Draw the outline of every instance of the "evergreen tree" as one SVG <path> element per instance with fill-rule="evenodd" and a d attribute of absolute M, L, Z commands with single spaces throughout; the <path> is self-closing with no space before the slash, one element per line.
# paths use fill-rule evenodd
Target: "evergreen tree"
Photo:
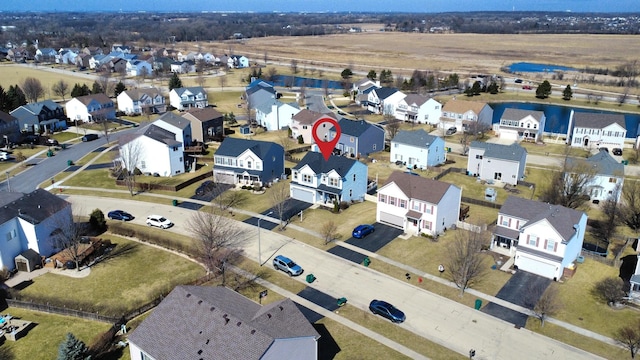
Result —
<path fill-rule="evenodd" d="M 89 360 L 92 358 L 88 353 L 88 349 L 84 342 L 78 339 L 71 333 L 67 333 L 65 340 L 59 345 L 58 354 L 57 360 Z"/>
<path fill-rule="evenodd" d="M 487 91 L 492 94 L 498 94 L 499 90 L 498 84 L 495 82 L 491 82 L 491 83 L 488 87 Z"/>
<path fill-rule="evenodd" d="M 7 94 L 2 86 L 0 86 L 0 111 L 2 111 L 8 113 L 15 109 L 10 109 L 10 104 L 9 100 L 10 100 Z"/>
<path fill-rule="evenodd" d="M 126 86 L 125 85 L 122 81 L 119 81 L 116 85 L 115 87 L 114 94 L 116 97 L 123 92 L 127 90 Z"/>
<path fill-rule="evenodd" d="M 381 84 L 389 84 L 393 83 L 393 76 L 391 70 L 382 70 L 380 76 L 380 80 Z"/>
<path fill-rule="evenodd" d="M 7 93 L 7 98 L 8 96 L 10 106 L 13 110 L 23 105 L 26 105 L 27 103 L 26 97 L 18 85 L 11 85 Z"/>
<path fill-rule="evenodd" d="M 104 89 L 102 87 L 97 81 L 94 81 L 93 86 L 92 84 L 91 94 L 93 94 L 104 93 Z"/>
<path fill-rule="evenodd" d="M 88 86 L 89 85 L 83 84 L 81 88 L 82 97 L 83 96 L 90 95 L 91 93 L 91 91 Z"/>
<path fill-rule="evenodd" d="M 375 70 L 370 70 L 367 75 L 367 78 L 373 81 L 375 81 L 377 77 L 377 74 Z"/>
<path fill-rule="evenodd" d="M 482 85 L 481 85 L 480 81 L 476 81 L 472 86 L 471 91 L 472 95 L 478 95 L 481 93 L 482 89 Z"/>
<path fill-rule="evenodd" d="M 169 81 L 168 87 L 170 92 L 172 89 L 179 88 L 183 87 L 182 83 L 177 73 L 174 72 L 172 76 Z"/>
<path fill-rule="evenodd" d="M 571 99 L 573 95 L 573 92 L 570 86 L 571 85 L 567 85 L 567 86 L 563 92 L 563 100 L 567 100 L 567 101 Z"/>
<path fill-rule="evenodd" d="M 82 87 L 77 82 L 72 89 L 70 93 L 70 96 L 73 98 L 81 96 Z"/>
<path fill-rule="evenodd" d="M 346 80 L 346 79 L 350 78 L 353 74 L 352 70 L 348 68 L 345 68 L 341 73 L 341 77 Z"/>
<path fill-rule="evenodd" d="M 543 99 L 548 97 L 551 93 L 551 84 L 546 80 L 540 84 L 536 90 L 536 96 L 537 98 L 541 98 Z"/>

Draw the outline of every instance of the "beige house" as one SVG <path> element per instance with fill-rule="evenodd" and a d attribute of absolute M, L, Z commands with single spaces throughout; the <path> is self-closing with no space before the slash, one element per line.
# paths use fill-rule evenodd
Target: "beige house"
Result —
<path fill-rule="evenodd" d="M 334 114 L 325 114 L 305 109 L 292 116 L 290 125 L 289 126 L 291 130 L 292 138 L 296 139 L 301 136 L 305 144 L 311 144 L 315 143 L 312 132 L 312 128 L 317 121 L 323 118 L 329 117 L 337 120 Z M 334 126 L 330 123 L 326 122 L 326 123 L 321 124 L 316 135 L 322 138 L 328 138 L 329 130 Z"/>
<path fill-rule="evenodd" d="M 490 129 L 492 122 L 493 114 L 493 110 L 488 104 L 481 102 L 452 99 L 442 106 L 441 127 L 446 128 L 455 127 L 459 131 L 465 131 L 475 123 L 485 124 Z"/>

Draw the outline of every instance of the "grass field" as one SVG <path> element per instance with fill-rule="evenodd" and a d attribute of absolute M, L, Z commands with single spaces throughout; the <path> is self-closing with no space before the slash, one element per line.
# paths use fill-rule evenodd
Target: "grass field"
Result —
<path fill-rule="evenodd" d="M 62 79 L 69 85 L 69 93 L 77 82 L 79 85 L 85 84 L 91 88 L 93 81 L 82 77 L 71 75 L 67 73 L 63 74 L 43 70 L 38 67 L 25 66 L 21 66 L 13 64 L 4 64 L 0 66 L 0 85 L 7 91 L 10 86 L 15 85 L 22 87 L 22 84 L 27 77 L 32 77 L 38 79 L 42 84 L 44 91 L 44 97 L 38 100 L 51 99 L 62 99 L 55 95 L 51 89 L 56 82 Z M 65 98 L 67 100 L 71 99 L 68 93 Z"/>

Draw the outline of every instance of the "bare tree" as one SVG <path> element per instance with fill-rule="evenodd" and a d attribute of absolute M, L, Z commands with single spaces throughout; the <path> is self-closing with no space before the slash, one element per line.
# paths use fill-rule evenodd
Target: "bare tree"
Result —
<path fill-rule="evenodd" d="M 547 317 L 552 316 L 558 312 L 562 307 L 558 294 L 557 288 L 552 284 L 548 287 L 544 284 L 539 284 L 528 289 L 527 296 L 527 301 L 525 301 L 525 305 L 532 310 L 534 314 L 541 322 L 541 327 L 544 327 L 544 324 Z M 537 301 L 530 301 L 530 299 L 537 299 Z"/>
<path fill-rule="evenodd" d="M 298 72 L 298 61 L 296 59 L 292 59 L 291 62 L 290 66 L 293 73 L 293 74 L 297 74 Z"/>
<path fill-rule="evenodd" d="M 289 197 L 290 193 L 289 185 L 285 182 L 277 182 L 272 185 L 270 189 L 268 189 L 270 203 L 272 207 L 277 214 L 280 221 L 280 230 L 284 230 L 290 219 L 287 216 L 288 206 L 288 202 L 286 201 Z"/>
<path fill-rule="evenodd" d="M 612 240 L 616 233 L 617 226 L 619 225 L 621 220 L 620 207 L 618 200 L 621 189 L 619 183 L 614 189 L 611 195 L 603 202 L 601 207 L 604 217 L 598 220 L 596 224 L 592 228 L 592 233 L 597 239 L 601 239 L 608 243 Z"/>
<path fill-rule="evenodd" d="M 220 211 L 225 211 L 231 208 L 240 206 L 246 202 L 247 198 L 246 191 L 238 191 L 234 189 L 229 189 L 214 178 L 213 182 L 214 182 L 210 195 L 213 197 L 212 202 Z"/>
<path fill-rule="evenodd" d="M 205 66 L 206 64 L 204 60 L 198 60 L 196 63 L 196 74 L 197 74 L 196 78 L 196 82 L 200 87 L 204 87 L 204 86 L 206 82 L 206 78 L 204 73 L 205 71 Z"/>
<path fill-rule="evenodd" d="M 266 66 L 268 62 L 268 52 L 265 50 L 263 54 L 263 59 L 265 67 Z"/>
<path fill-rule="evenodd" d="M 110 121 L 106 119 L 102 119 L 98 121 L 98 122 L 102 129 L 102 132 L 105 138 L 107 144 L 109 144 L 110 140 L 109 142 L 110 131 L 111 131 L 109 124 L 110 124 Z"/>
<path fill-rule="evenodd" d="M 222 91 L 223 91 L 225 86 L 227 82 L 226 75 L 222 75 L 218 77 L 219 84 L 220 86 Z"/>
<path fill-rule="evenodd" d="M 65 97 L 69 90 L 69 84 L 62 79 L 61 79 L 52 85 L 52 90 L 55 95 L 58 96 L 62 97 L 63 101 L 65 101 Z"/>
<path fill-rule="evenodd" d="M 131 196 L 135 196 L 136 184 L 136 176 L 139 171 L 138 166 L 143 157 L 144 151 L 140 142 L 135 140 L 135 134 L 131 134 L 128 136 L 124 136 L 119 139 L 119 143 L 121 163 L 121 174 L 123 177 Z"/>
<path fill-rule="evenodd" d="M 80 271 L 80 264 L 82 260 L 82 253 L 86 247 L 82 240 L 84 233 L 85 226 L 79 220 L 73 217 L 72 212 L 68 212 L 57 218 L 55 222 L 56 229 L 52 232 L 51 239 L 55 248 L 60 249 L 64 256 L 74 262 L 76 270 Z"/>
<path fill-rule="evenodd" d="M 640 348 L 640 320 L 636 320 L 636 322 L 634 325 L 630 325 L 624 326 L 618 329 L 614 334 L 613 339 L 625 348 L 630 351 L 631 358 L 635 360 L 635 356 Z"/>
<path fill-rule="evenodd" d="M 389 140 L 391 140 L 396 136 L 400 129 L 401 121 L 393 117 L 389 117 L 385 126 L 385 127 Z"/>
<path fill-rule="evenodd" d="M 324 241 L 325 245 L 339 238 L 338 227 L 335 222 L 330 220 L 329 222 L 324 223 L 321 229 L 320 233 L 322 234 Z"/>
<path fill-rule="evenodd" d="M 463 230 L 458 230 L 455 239 L 448 245 L 448 258 L 447 264 L 452 280 L 460 290 L 460 298 L 464 295 L 465 290 L 478 282 L 485 269 L 481 252 L 482 247 L 486 242 L 486 234 Z"/>
<path fill-rule="evenodd" d="M 561 172 L 556 171 L 550 172 L 550 178 L 546 182 L 547 186 L 543 189 L 539 199 L 541 201 L 574 209 L 582 207 L 589 199 L 586 193 L 589 185 L 594 181 L 596 169 L 582 159 L 572 159 L 568 157 L 568 149 L 567 151 Z"/>
<path fill-rule="evenodd" d="M 624 283 L 622 279 L 618 277 L 608 277 L 599 281 L 595 284 L 593 289 L 594 295 L 599 297 L 606 302 L 609 306 L 613 306 L 621 302 L 626 294 L 623 289 L 624 289 Z"/>
<path fill-rule="evenodd" d="M 23 82 L 22 86 L 22 90 L 28 102 L 34 103 L 37 102 L 40 97 L 44 96 L 45 91 L 41 84 L 40 80 L 32 77 L 27 77 Z"/>
<path fill-rule="evenodd" d="M 267 75 L 267 80 L 272 81 L 272 82 L 276 80 L 278 75 L 277 69 L 274 67 L 271 67 L 266 70 Z"/>
<path fill-rule="evenodd" d="M 623 223 L 631 229 L 638 235 L 640 231 L 640 181 L 635 181 L 627 180 L 622 190 L 622 198 L 623 200 L 621 205 L 620 212 Z"/>
<path fill-rule="evenodd" d="M 222 285 L 226 285 L 226 272 L 227 266 L 238 260 L 242 252 L 241 247 L 247 239 L 247 232 L 232 220 L 221 215 L 210 209 L 194 212 L 187 222 L 188 227 L 198 243 L 196 244 L 199 257 L 207 269 L 207 274 L 216 273 L 222 275 Z"/>
<path fill-rule="evenodd" d="M 111 81 L 111 73 L 108 71 L 101 71 L 100 75 L 96 81 L 101 88 L 104 94 L 108 96 L 114 92 L 115 86 L 114 82 Z"/>

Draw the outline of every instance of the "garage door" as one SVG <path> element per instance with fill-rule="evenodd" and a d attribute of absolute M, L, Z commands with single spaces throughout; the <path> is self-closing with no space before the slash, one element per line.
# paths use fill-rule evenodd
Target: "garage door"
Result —
<path fill-rule="evenodd" d="M 314 193 L 310 191 L 294 187 L 292 187 L 292 190 L 291 197 L 295 199 L 309 203 L 314 203 Z"/>
<path fill-rule="evenodd" d="M 380 222 L 400 229 L 404 230 L 404 217 L 398 216 L 391 214 L 383 212 L 380 212 Z"/>
<path fill-rule="evenodd" d="M 518 269 L 533 273 L 553 280 L 556 275 L 556 265 L 552 264 L 545 263 L 521 254 L 516 256 L 516 259 L 514 263 L 518 268 Z"/>
<path fill-rule="evenodd" d="M 216 182 L 226 184 L 235 184 L 235 178 L 236 178 L 234 173 L 222 172 L 215 172 L 214 170 L 214 176 L 216 180 Z"/>
<path fill-rule="evenodd" d="M 507 140 L 516 140 L 518 139 L 518 135 L 517 131 L 510 130 L 500 129 L 500 133 L 499 137 L 502 139 Z"/>

